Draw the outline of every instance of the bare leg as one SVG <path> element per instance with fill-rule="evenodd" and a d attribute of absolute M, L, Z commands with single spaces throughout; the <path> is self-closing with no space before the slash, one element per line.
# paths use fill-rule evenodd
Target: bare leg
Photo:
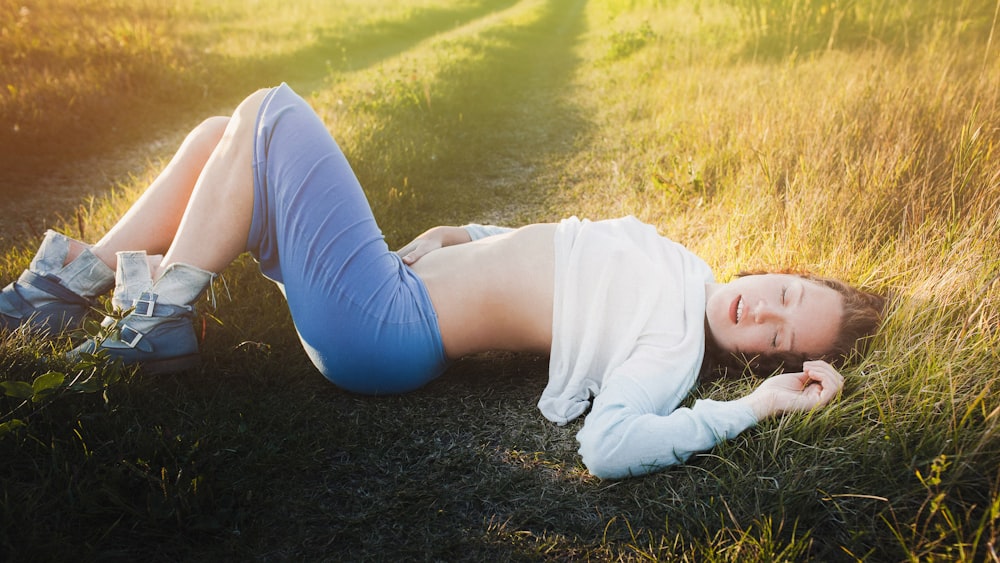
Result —
<path fill-rule="evenodd" d="M 266 91 L 262 90 L 248 97 L 237 109 L 232 118 L 216 117 L 208 119 L 192 130 L 168 165 L 119 221 L 91 250 L 113 270 L 116 266 L 118 251 L 143 250 L 150 254 L 169 253 L 161 263 L 160 271 L 172 262 L 181 262 L 214 272 L 220 271 L 244 250 L 252 216 L 253 197 L 251 162 L 254 138 L 253 131 L 257 111 Z M 78 243 L 72 245 L 67 261 L 73 260 L 86 246 Z"/>
<path fill-rule="evenodd" d="M 213 117 L 202 122 L 189 133 L 174 156 L 161 173 L 111 230 L 90 250 L 112 269 L 116 268 L 116 252 L 123 250 L 145 250 L 151 254 L 161 254 L 165 252 L 173 239 L 198 177 L 221 138 L 229 121 L 229 117 Z M 70 253 L 65 260 L 69 263 L 83 250 L 84 244 L 71 244 Z"/>
<path fill-rule="evenodd" d="M 252 172 L 252 158 L 254 146 L 256 117 L 267 90 L 261 90 L 247 97 L 237 108 L 198 178 L 179 225 L 154 279 L 172 263 L 182 263 L 213 272 L 219 272 L 245 250 L 252 219 L 254 198 Z"/>
<path fill-rule="evenodd" d="M 257 113 L 267 91 L 261 90 L 248 97 L 237 108 L 198 174 L 188 198 L 184 198 L 182 189 L 156 191 L 135 206 L 111 233 L 97 245 L 104 251 L 122 245 L 116 259 L 117 267 L 112 305 L 123 310 L 133 307 L 122 319 L 109 318 L 116 330 L 109 338 L 90 338 L 70 353 L 71 357 L 100 350 L 128 364 L 140 364 L 149 373 L 166 373 L 195 367 L 199 362 L 198 341 L 191 322 L 193 305 L 218 272 L 245 250 L 253 216 L 254 196 L 252 163 Z M 151 267 L 146 255 L 149 249 L 157 250 L 166 241 L 169 245 L 159 265 Z M 142 217 L 150 217 L 162 231 L 143 236 Z M 180 184 L 184 174 L 169 175 Z M 158 209 L 157 203 L 168 205 L 168 210 Z M 173 219 L 178 223 L 174 232 L 170 232 Z M 159 193 L 164 193 L 164 202 L 158 202 Z M 145 242 L 145 248 L 136 242 Z"/>

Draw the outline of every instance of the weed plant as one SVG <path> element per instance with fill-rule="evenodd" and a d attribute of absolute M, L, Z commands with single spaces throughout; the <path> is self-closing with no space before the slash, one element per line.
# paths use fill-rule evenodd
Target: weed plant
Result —
<path fill-rule="evenodd" d="M 405 40 L 395 43 L 365 27 L 338 30 L 337 41 L 308 41 L 308 31 L 339 20 L 324 8 L 267 12 L 278 25 L 255 27 L 242 4 L 219 2 L 174 7 L 192 33 L 218 39 L 212 48 L 239 54 L 273 43 L 280 61 L 335 60 L 341 44 L 357 49 L 350 65 L 304 65 L 298 83 L 349 155 L 390 242 L 397 246 L 435 223 L 492 222 L 514 225 L 575 215 L 599 218 L 633 213 L 705 258 L 723 281 L 743 269 L 791 267 L 839 277 L 892 296 L 885 325 L 847 375 L 845 394 L 828 410 L 770 420 L 680 467 L 641 479 L 605 483 L 587 475 L 575 451 L 579 421 L 562 428 L 547 423 L 533 406 L 546 381 L 546 358 L 492 353 L 462 360 L 427 388 L 410 395 L 372 399 L 340 392 L 316 373 L 300 349 L 280 295 L 245 258 L 226 270 L 218 308 L 202 307 L 203 368 L 177 377 L 151 378 L 93 361 L 75 366 L 56 359 L 69 341 L 44 342 L 17 332 L 0 341 L 4 388 L 0 424 L 9 423 L 0 441 L 0 554 L 14 560 L 104 559 L 433 560 L 919 561 L 995 559 L 1000 511 L 997 363 L 1000 338 L 1000 67 L 996 2 L 898 2 L 551 0 L 393 4 L 385 21 L 410 22 Z M 65 231 L 97 236 L 134 200 L 159 166 L 155 161 L 148 171 L 119 179 L 105 194 L 52 209 Z M 38 235 L 8 245 L 0 269 L 11 280 L 27 262 Z M 701 387 L 699 395 L 731 399 L 750 390 L 754 381 L 736 376 Z M 134 27 L 158 21 L 152 5 L 120 14 Z M 192 66 L 212 59 L 192 51 Z M 445 27 L 435 13 L 456 16 Z"/>

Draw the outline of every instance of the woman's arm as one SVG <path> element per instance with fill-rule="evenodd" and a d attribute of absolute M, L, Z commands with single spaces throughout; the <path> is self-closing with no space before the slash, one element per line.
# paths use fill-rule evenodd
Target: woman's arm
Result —
<path fill-rule="evenodd" d="M 484 238 L 510 232 L 514 230 L 513 228 L 490 225 L 484 225 L 472 223 L 462 227 L 471 238 L 472 241 L 478 240 Z"/>
<path fill-rule="evenodd" d="M 583 462 L 592 474 L 603 479 L 619 479 L 643 475 L 686 462 L 693 454 L 710 450 L 719 443 L 732 438 L 755 424 L 757 420 L 751 408 L 736 401 L 697 400 L 691 407 L 679 407 L 667 413 L 657 412 L 652 399 L 641 384 L 633 378 L 625 376 L 606 386 L 594 400 L 593 407 L 577 437 Z"/>
<path fill-rule="evenodd" d="M 621 366 L 594 400 L 593 407 L 577 437 L 581 444 L 580 452 L 589 470 L 598 477 L 615 479 L 651 473 L 684 462 L 695 453 L 709 450 L 722 441 L 730 439 L 761 420 L 785 412 L 805 411 L 825 405 L 841 391 L 843 380 L 839 373 L 825 362 L 805 362 L 805 372 L 780 374 L 765 381 L 748 396 L 732 401 L 697 400 L 691 408 L 664 405 L 664 375 L 635 365 L 634 361 Z M 674 389 L 678 396 L 683 392 L 682 385 Z"/>
<path fill-rule="evenodd" d="M 803 372 L 778 374 L 765 380 L 750 394 L 738 400 L 751 409 L 759 420 L 787 412 L 803 412 L 826 405 L 839 394 L 843 387 L 844 378 L 835 368 L 825 361 L 808 361 L 803 363 Z"/>
<path fill-rule="evenodd" d="M 488 225 L 470 224 L 462 227 L 448 226 L 439 226 L 431 228 L 397 251 L 405 264 L 411 265 L 428 253 L 444 247 L 466 243 L 483 238 L 512 231 L 514 229 Z"/>

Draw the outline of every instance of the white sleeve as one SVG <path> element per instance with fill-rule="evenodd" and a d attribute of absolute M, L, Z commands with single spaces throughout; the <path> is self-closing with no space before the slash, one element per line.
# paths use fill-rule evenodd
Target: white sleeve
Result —
<path fill-rule="evenodd" d="M 464 225 L 463 227 L 469 235 L 472 241 L 513 231 L 513 228 L 488 225 L 472 224 Z"/>
<path fill-rule="evenodd" d="M 593 406 L 577 436 L 580 446 L 579 451 L 589 471 L 600 478 L 613 479 L 642 475 L 684 462 L 694 453 L 709 450 L 719 443 L 734 437 L 757 422 L 751 409 L 741 403 L 698 399 L 691 408 L 677 406 L 693 386 L 696 375 L 663 373 L 661 363 L 659 373 L 655 371 L 657 363 L 634 357 L 613 372 L 598 396 L 594 399 Z"/>

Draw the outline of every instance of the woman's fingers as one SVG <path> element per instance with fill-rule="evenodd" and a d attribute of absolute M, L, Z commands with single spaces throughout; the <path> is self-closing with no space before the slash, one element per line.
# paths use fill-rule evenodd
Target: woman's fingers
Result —
<path fill-rule="evenodd" d="M 435 239 L 430 239 L 418 238 L 397 251 L 406 265 L 411 265 L 428 253 L 434 250 L 441 248 L 441 242 Z"/>
<path fill-rule="evenodd" d="M 812 381 L 819 385 L 820 389 L 819 399 L 824 404 L 836 397 L 842 389 L 844 384 L 844 378 L 835 368 L 825 361 L 810 361 L 803 364 L 804 374 Z"/>
<path fill-rule="evenodd" d="M 416 254 L 417 242 L 416 240 L 407 244 L 407 245 L 396 251 L 397 253 L 402 259 L 405 264 L 409 265 L 415 262 L 420 257 Z"/>
<path fill-rule="evenodd" d="M 758 419 L 786 412 L 799 412 L 808 411 L 826 405 L 836 397 L 842 389 L 844 380 L 841 374 L 826 361 L 804 362 L 802 372 L 787 372 L 773 376 L 760 384 L 757 389 L 746 398 Z"/>

